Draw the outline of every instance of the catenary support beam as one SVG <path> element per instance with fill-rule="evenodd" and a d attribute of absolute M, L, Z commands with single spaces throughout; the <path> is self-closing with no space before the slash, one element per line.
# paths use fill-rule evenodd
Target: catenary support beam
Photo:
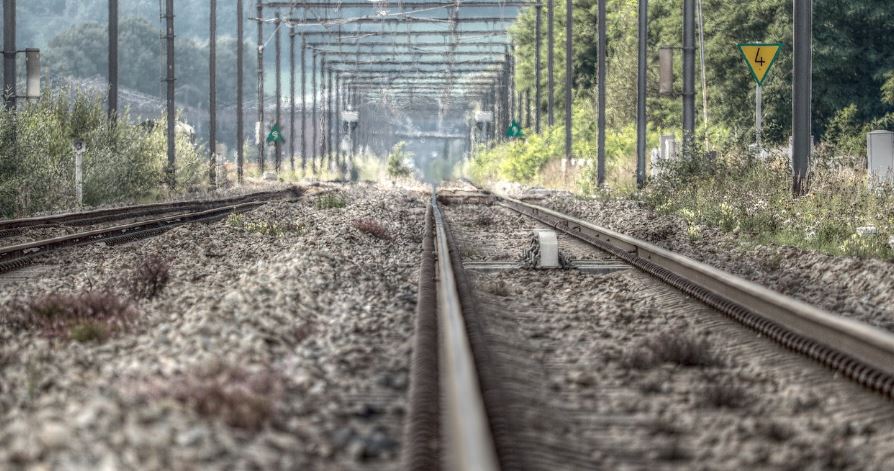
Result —
<path fill-rule="evenodd" d="M 263 22 L 257 20 L 257 71 L 258 79 L 257 83 L 258 115 L 258 121 L 256 125 L 257 132 L 256 133 L 258 152 L 258 165 L 261 175 L 265 170 L 265 128 L 264 97 L 265 93 L 264 86 L 264 49 Z M 256 5 L 258 18 L 262 17 L 263 13 L 263 7 L 262 2 L 258 0 Z"/>
<path fill-rule="evenodd" d="M 176 149 L 175 145 L 176 133 L 175 76 L 175 50 L 174 43 L 175 39 L 174 22 L 174 0 L 166 0 L 165 16 L 166 22 L 166 75 L 167 101 L 166 105 L 167 127 L 167 155 L 168 161 L 166 171 L 166 175 L 169 187 L 173 189 L 176 184 Z"/>
<path fill-rule="evenodd" d="M 535 41 L 535 132 L 540 134 L 541 128 L 541 108 L 542 104 L 541 79 L 541 49 L 542 37 L 541 28 L 542 4 L 539 0 L 535 6 L 536 10 Z"/>
<path fill-rule="evenodd" d="M 217 116 L 216 118 L 217 106 L 216 79 L 216 49 L 217 27 L 217 0 L 210 0 L 209 31 L 209 152 L 210 156 L 209 161 L 209 182 L 213 187 L 216 183 L 216 174 L 217 158 L 223 159 L 226 156 L 218 156 L 216 146 Z"/>
<path fill-rule="evenodd" d="M 696 0 L 683 0 L 683 155 L 691 158 L 694 140 L 696 115 L 695 110 L 695 5 Z"/>
<path fill-rule="evenodd" d="M 282 81 L 281 58 L 281 40 L 282 22 L 279 11 L 276 15 L 274 38 L 275 40 L 275 97 L 276 101 L 275 108 L 275 119 L 274 124 L 280 131 L 282 135 Z M 282 150 L 281 139 L 274 140 L 275 164 L 275 170 L 277 173 L 281 171 L 282 159 Z"/>
<path fill-rule="evenodd" d="M 236 86 L 237 108 L 237 134 L 236 138 L 237 146 L 237 180 L 239 184 L 243 184 L 244 168 L 244 5 L 243 0 L 237 0 L 237 65 L 237 82 Z"/>
<path fill-rule="evenodd" d="M 597 99 L 598 103 L 597 116 L 598 137 L 597 148 L 597 186 L 601 187 L 605 184 L 606 162 L 606 54 L 607 39 L 606 26 L 606 4 L 607 0 L 598 0 L 597 10 L 598 22 L 597 57 Z"/>
<path fill-rule="evenodd" d="M 638 63 L 637 86 L 637 151 L 636 180 L 638 188 L 644 187 L 646 182 L 646 111 L 648 32 L 648 0 L 639 0 L 638 29 Z"/>
<path fill-rule="evenodd" d="M 565 156 L 566 162 L 570 165 L 572 157 L 572 130 L 573 132 L 572 119 L 573 67 L 573 0 L 566 0 L 565 37 L 565 90 L 564 95 L 565 115 L 564 119 L 565 123 L 564 138 L 565 136 Z"/>
<path fill-rule="evenodd" d="M 7 109 L 14 109 L 16 106 L 16 96 L 17 92 L 16 87 L 16 0 L 4 0 L 4 48 L 3 52 L 4 58 L 4 87 L 3 92 Z"/>

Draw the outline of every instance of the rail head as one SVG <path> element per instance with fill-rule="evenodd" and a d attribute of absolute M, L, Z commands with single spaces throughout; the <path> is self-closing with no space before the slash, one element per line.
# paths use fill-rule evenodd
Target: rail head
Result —
<path fill-rule="evenodd" d="M 797 334 L 843 352 L 872 367 L 889 375 L 894 375 L 894 334 L 858 321 L 829 312 L 695 260 L 632 237 L 558 212 L 544 207 L 528 203 L 503 195 L 498 195 L 500 203 L 515 211 L 532 216 L 572 235 L 579 234 L 602 242 L 659 266 L 709 291 L 717 294 Z"/>
<path fill-rule="evenodd" d="M 441 383 L 444 388 L 444 434 L 449 464 L 452 469 L 490 471 L 499 469 L 495 447 L 467 331 L 450 256 L 446 224 L 437 202 L 437 197 L 433 194 L 431 204 L 435 224 L 438 277 L 438 289 Z"/>

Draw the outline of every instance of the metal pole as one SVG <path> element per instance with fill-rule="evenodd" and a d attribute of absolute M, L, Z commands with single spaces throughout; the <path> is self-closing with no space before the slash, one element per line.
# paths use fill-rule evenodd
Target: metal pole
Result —
<path fill-rule="evenodd" d="M 333 134 L 332 117 L 332 113 L 333 105 L 332 100 L 333 96 L 332 92 L 333 88 L 333 83 L 332 78 L 333 73 L 331 68 L 325 69 L 326 77 L 326 131 L 325 135 L 327 164 L 331 170 L 332 166 L 333 157 L 332 148 Z"/>
<path fill-rule="evenodd" d="M 755 105 L 755 122 L 756 144 L 756 150 L 760 152 L 762 145 L 762 88 L 760 84 L 756 84 Z"/>
<path fill-rule="evenodd" d="M 258 0 L 256 5 L 257 11 L 257 67 L 258 81 L 257 85 L 258 99 L 258 143 L 258 161 L 259 171 L 262 175 L 265 170 L 265 131 L 264 94 L 264 48 L 263 25 L 261 18 L 263 18 L 263 2 Z"/>
<path fill-rule="evenodd" d="M 244 41 L 244 15 L 243 0 L 237 0 L 237 85 L 236 95 L 237 99 L 237 134 L 236 138 L 237 148 L 237 179 L 239 184 L 243 183 L 244 147 Z"/>
<path fill-rule="evenodd" d="M 109 42 L 108 51 L 108 77 L 109 83 L 108 106 L 108 114 L 110 119 L 113 120 L 117 117 L 118 101 L 118 22 L 119 17 L 118 12 L 118 0 L 109 0 L 108 7 L 109 18 L 108 21 L 108 38 Z"/>
<path fill-rule="evenodd" d="M 172 189 L 176 186 L 175 174 L 176 154 L 175 145 L 176 117 L 175 94 L 175 54 L 174 41 L 175 37 L 174 26 L 174 0 L 166 0 L 166 8 L 165 12 L 166 22 L 166 45 L 167 63 L 166 67 L 167 71 L 166 79 L 167 85 L 167 150 L 168 164 L 167 170 L 168 185 Z"/>
<path fill-rule="evenodd" d="M 290 50 L 289 54 L 290 70 L 290 134 L 289 143 L 290 165 L 290 169 L 294 174 L 295 170 L 295 118 L 296 114 L 295 95 L 296 90 L 295 83 L 295 39 L 296 33 L 290 30 Z"/>
<path fill-rule="evenodd" d="M 531 116 L 530 99 L 531 101 L 530 92 L 530 88 L 526 88 L 524 92 L 524 103 L 525 123 L 525 128 L 530 129 L 531 125 Z"/>
<path fill-rule="evenodd" d="M 317 53 L 313 51 L 312 58 L 312 72 L 311 76 L 312 80 L 312 140 L 311 144 L 312 148 L 312 168 L 316 173 L 316 163 L 318 155 L 317 128 L 318 124 L 317 119 Z"/>
<path fill-rule="evenodd" d="M 4 58 L 4 87 L 3 92 L 5 96 L 5 101 L 7 109 L 14 109 L 16 106 L 16 61 L 16 0 L 4 0 L 4 48 L 3 52 Z"/>
<path fill-rule="evenodd" d="M 536 10 L 535 43 L 535 132 L 540 134 L 541 126 L 541 108 L 542 104 L 541 87 L 541 22 L 542 3 L 538 2 L 535 6 Z"/>
<path fill-rule="evenodd" d="M 695 0 L 684 0 L 683 5 L 683 155 L 688 158 L 692 157 L 692 146 L 694 142 L 696 117 L 695 102 L 695 12 Z"/>
<path fill-rule="evenodd" d="M 281 17 L 278 11 L 276 15 L 275 25 L 276 29 L 275 34 L 275 71 L 276 75 L 275 84 L 276 99 L 275 116 L 275 125 L 279 127 L 280 131 L 280 135 L 282 135 L 282 124 L 281 107 L 282 101 L 281 46 Z M 282 151 L 281 140 L 277 139 L 274 143 L 275 155 L 275 169 L 277 173 L 281 170 L 282 156 Z"/>
<path fill-rule="evenodd" d="M 804 195 L 808 190 L 808 173 L 811 155 L 811 124 L 812 111 L 811 107 L 812 93 L 812 0 L 793 0 L 794 28 L 794 60 L 793 83 L 793 142 L 792 146 L 793 194 L 798 195 Z"/>
<path fill-rule="evenodd" d="M 566 0 L 566 4 L 565 59 L 565 144 L 565 156 L 566 160 L 570 165 L 572 157 L 572 103 L 573 81 L 573 0 Z"/>
<path fill-rule="evenodd" d="M 550 127 L 554 125 L 554 35 L 554 0 L 547 0 L 547 7 L 547 72 L 548 90 L 547 105 L 548 116 L 547 123 Z"/>
<path fill-rule="evenodd" d="M 302 175 L 305 174 L 307 161 L 306 132 L 306 70 L 305 39 L 302 32 L 301 39 L 301 53 L 300 53 L 301 69 L 301 144 L 300 148 L 301 152 L 301 163 Z"/>
<path fill-rule="evenodd" d="M 639 0 L 638 63 L 637 117 L 637 157 L 636 180 L 638 188 L 644 187 L 646 178 L 646 110 L 647 61 L 648 21 L 647 17 L 648 7 L 648 0 Z"/>
<path fill-rule="evenodd" d="M 217 162 L 216 133 L 217 118 L 216 115 L 216 32 L 216 14 L 217 0 L 210 0 L 210 25 L 209 54 L 210 95 L 209 112 L 209 148 L 210 152 L 209 173 L 209 181 L 212 186 L 216 184 L 216 166 Z"/>
<path fill-rule="evenodd" d="M 606 176 L 606 77 L 606 49 L 607 45 L 606 20 L 606 4 L 607 0 L 598 0 L 597 13 L 598 17 L 597 62 L 597 124 L 598 128 L 597 155 L 597 184 L 600 188 L 604 185 Z"/>
<path fill-rule="evenodd" d="M 335 117 L 335 130 L 334 128 L 335 135 L 334 144 L 336 156 L 336 161 L 340 171 L 344 171 L 344 163 L 341 152 L 341 116 L 340 112 L 341 108 L 341 100 L 343 96 L 339 82 L 340 78 L 336 72 L 335 77 L 335 109 L 334 113 Z"/>

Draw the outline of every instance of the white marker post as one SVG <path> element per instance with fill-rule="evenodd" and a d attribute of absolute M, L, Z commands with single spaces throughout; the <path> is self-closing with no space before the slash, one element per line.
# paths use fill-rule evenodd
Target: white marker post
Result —
<path fill-rule="evenodd" d="M 755 121 L 756 143 L 757 150 L 760 152 L 762 148 L 762 103 L 763 99 L 762 92 L 762 87 L 760 83 L 756 84 L 755 103 Z"/>
<path fill-rule="evenodd" d="M 82 171 L 83 159 L 83 155 L 86 149 L 84 141 L 80 139 L 76 139 L 72 141 L 72 146 L 75 156 L 75 187 L 77 204 L 79 207 L 83 205 L 83 176 Z"/>

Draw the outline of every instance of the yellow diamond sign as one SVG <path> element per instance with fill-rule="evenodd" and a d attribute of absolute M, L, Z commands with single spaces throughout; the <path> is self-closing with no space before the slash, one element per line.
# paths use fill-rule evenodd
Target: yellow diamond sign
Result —
<path fill-rule="evenodd" d="M 769 72 L 776 60 L 783 45 L 782 43 L 746 43 L 744 44 L 738 44 L 737 46 L 749 67 L 752 76 L 759 86 L 762 86 Z"/>

